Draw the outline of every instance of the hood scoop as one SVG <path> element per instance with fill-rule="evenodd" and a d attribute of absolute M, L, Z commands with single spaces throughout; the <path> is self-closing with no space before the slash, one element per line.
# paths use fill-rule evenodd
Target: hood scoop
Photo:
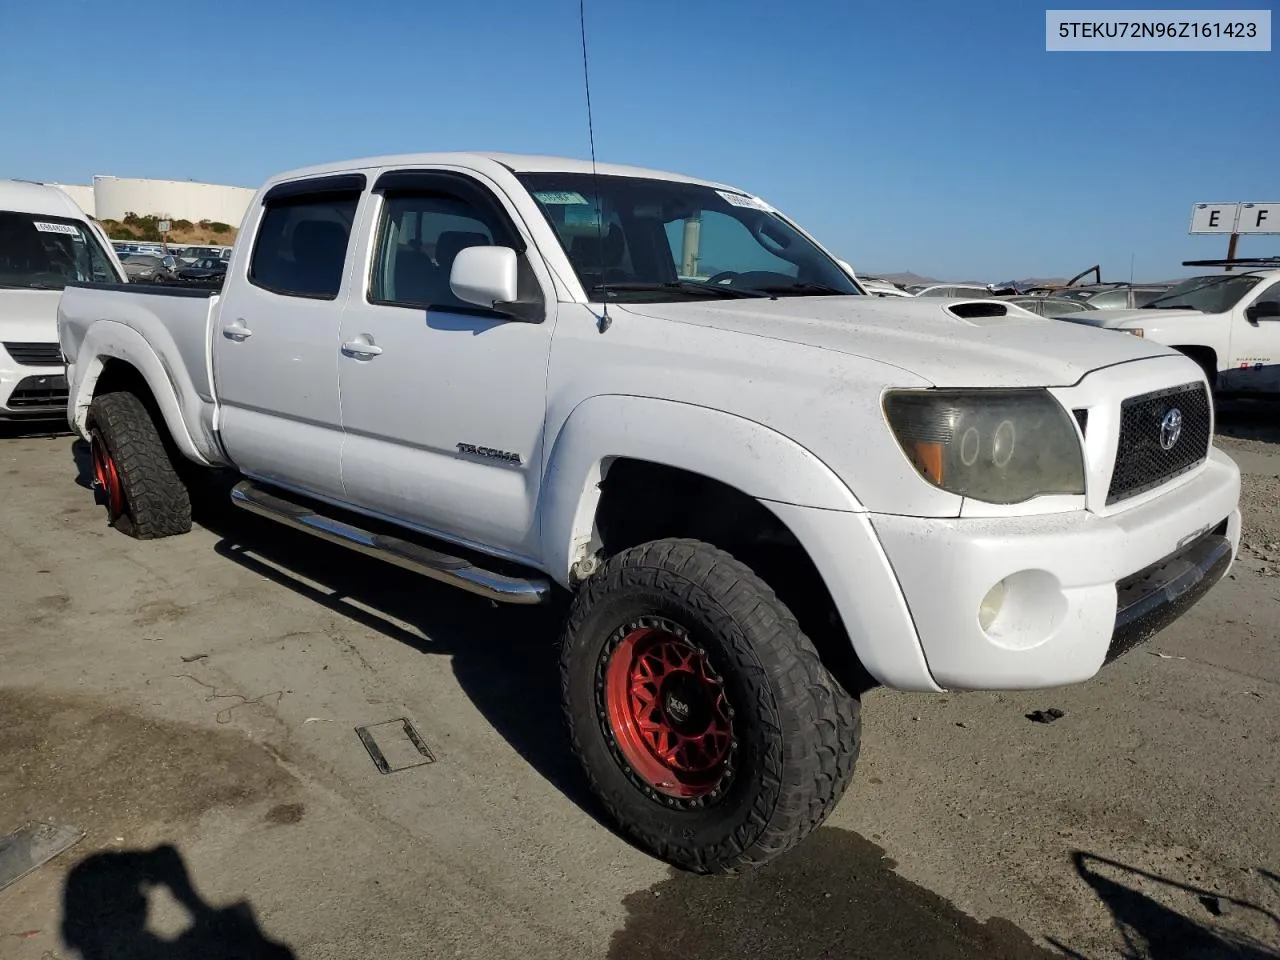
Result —
<path fill-rule="evenodd" d="M 943 311 L 958 319 L 966 321 L 983 321 L 1009 319 L 1021 322 L 1036 319 L 1043 319 L 1027 311 L 1016 310 L 1011 313 L 1008 304 L 993 300 L 975 300 L 948 305 Z"/>

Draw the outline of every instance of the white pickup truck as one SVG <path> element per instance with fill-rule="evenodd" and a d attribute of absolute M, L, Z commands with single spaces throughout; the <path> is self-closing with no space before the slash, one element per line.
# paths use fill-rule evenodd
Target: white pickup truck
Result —
<path fill-rule="evenodd" d="M 763 200 L 733 187 L 642 169 L 515 155 L 420 154 L 309 168 L 271 178 L 250 203 L 222 290 L 69 287 L 58 320 L 71 381 L 70 423 L 91 445 L 96 482 L 115 527 L 140 539 L 180 534 L 192 524 L 185 462 L 235 471 L 234 504 L 502 603 L 571 599 L 561 656 L 563 698 L 573 744 L 593 788 L 626 834 L 667 862 L 702 873 L 763 862 L 795 845 L 830 813 L 851 778 L 860 741 L 859 696 L 876 683 L 907 691 L 1040 688 L 1079 682 L 1180 615 L 1228 570 L 1239 542 L 1239 469 L 1212 445 L 1213 409 L 1200 366 L 1177 352 L 1140 339 L 1039 318 L 996 300 L 872 298 L 807 234 Z"/>
<path fill-rule="evenodd" d="M 1237 268 L 1241 271 L 1196 276 L 1180 282 L 1143 307 L 1130 310 L 1099 310 L 1061 316 L 1062 320 L 1115 330 L 1172 346 L 1199 362 L 1214 389 L 1228 395 L 1280 396 L 1280 257 L 1210 261 L 1188 261 L 1185 266 L 1220 266 Z"/>

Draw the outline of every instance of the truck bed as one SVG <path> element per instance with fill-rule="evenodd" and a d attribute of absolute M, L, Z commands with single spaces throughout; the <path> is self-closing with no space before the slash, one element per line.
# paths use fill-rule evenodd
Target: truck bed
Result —
<path fill-rule="evenodd" d="M 67 373 L 73 389 L 85 376 L 96 377 L 91 358 L 121 358 L 145 373 L 168 379 L 192 441 L 204 452 L 212 452 L 212 446 L 200 438 L 211 436 L 212 412 L 216 404 L 212 372 L 212 337 L 220 300 L 220 290 L 211 286 L 174 286 L 135 283 L 113 284 L 71 283 L 64 289 L 59 306 L 59 334 L 62 351 L 71 362 Z M 88 350 L 84 350 L 86 338 L 92 341 Z"/>

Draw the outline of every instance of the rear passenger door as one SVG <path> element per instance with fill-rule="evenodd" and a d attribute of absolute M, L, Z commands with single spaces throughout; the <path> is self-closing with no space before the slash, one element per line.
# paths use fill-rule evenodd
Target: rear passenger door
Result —
<path fill-rule="evenodd" d="M 348 249 L 366 179 L 361 173 L 282 183 L 268 191 L 246 238 L 247 256 L 239 257 L 225 284 L 213 346 L 214 376 L 221 405 L 221 441 L 242 473 L 317 497 L 343 499 L 340 457 L 343 438 L 338 388 L 338 348 Z"/>
<path fill-rule="evenodd" d="M 537 277 L 516 218 L 489 184 L 470 174 L 440 170 L 388 171 L 373 186 L 369 223 L 371 262 L 358 291 L 354 286 L 342 320 L 339 369 L 344 431 L 343 476 L 351 504 L 463 543 L 476 543 L 522 559 L 532 556 L 537 534 L 536 514 L 546 403 L 546 383 L 555 304 Z M 534 309 L 522 320 L 467 304 L 453 295 L 449 281 L 454 259 L 461 250 L 474 245 L 504 245 L 518 250 L 519 299 Z"/>

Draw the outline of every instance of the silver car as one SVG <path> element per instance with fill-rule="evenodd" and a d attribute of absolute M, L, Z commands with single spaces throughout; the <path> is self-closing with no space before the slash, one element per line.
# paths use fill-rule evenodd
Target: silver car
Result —
<path fill-rule="evenodd" d="M 121 261 L 130 282 L 165 282 L 177 279 L 178 261 L 171 255 L 159 256 L 146 254 L 131 254 Z"/>

